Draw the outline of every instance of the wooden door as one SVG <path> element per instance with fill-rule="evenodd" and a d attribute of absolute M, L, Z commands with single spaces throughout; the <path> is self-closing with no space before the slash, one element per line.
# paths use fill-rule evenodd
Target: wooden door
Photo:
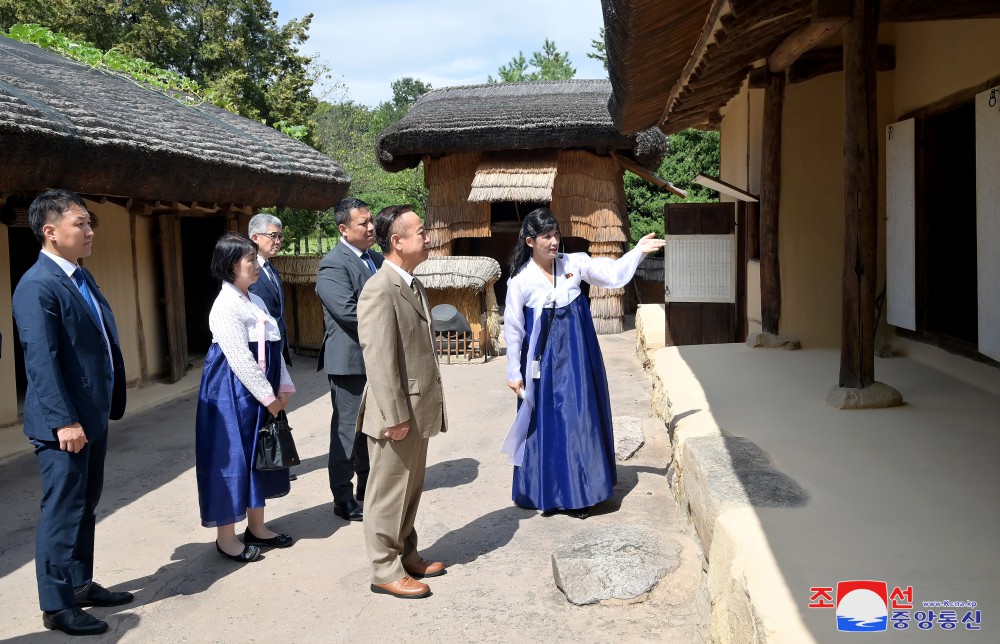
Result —
<path fill-rule="evenodd" d="M 682 345 L 737 342 L 744 324 L 740 322 L 736 295 L 744 290 L 745 270 L 737 270 L 746 264 L 743 236 L 736 234 L 736 208 L 734 203 L 710 203 L 706 204 L 668 204 L 665 208 L 666 251 L 665 271 L 666 293 L 666 341 L 668 345 Z"/>

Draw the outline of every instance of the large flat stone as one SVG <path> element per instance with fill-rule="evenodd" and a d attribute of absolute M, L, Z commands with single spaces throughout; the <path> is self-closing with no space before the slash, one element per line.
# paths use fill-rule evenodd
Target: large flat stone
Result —
<path fill-rule="evenodd" d="M 613 525 L 579 533 L 572 540 L 572 544 L 558 550 L 552 554 L 553 573 L 556 584 L 571 603 L 578 605 L 591 604 L 606 600 L 623 600 L 634 599 L 647 593 L 655 587 L 661 578 L 679 566 L 681 547 L 677 541 L 647 528 L 632 526 Z"/>
<path fill-rule="evenodd" d="M 615 416 L 613 421 L 616 461 L 625 461 L 632 457 L 644 444 L 645 438 L 642 428 L 642 422 L 640 418 L 629 416 Z"/>
<path fill-rule="evenodd" d="M 828 406 L 835 409 L 872 409 L 893 407 L 903 404 L 902 394 L 893 387 L 877 381 L 864 388 L 849 388 L 834 386 L 829 390 L 826 401 Z"/>

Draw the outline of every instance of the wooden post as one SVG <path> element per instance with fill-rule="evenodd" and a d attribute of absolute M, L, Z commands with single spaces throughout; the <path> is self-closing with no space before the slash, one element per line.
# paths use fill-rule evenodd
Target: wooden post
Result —
<path fill-rule="evenodd" d="M 177 382 L 186 374 L 188 349 L 187 344 L 185 307 L 183 280 L 183 267 L 181 251 L 181 229 L 179 217 L 173 213 L 159 216 L 162 255 L 164 278 L 164 307 L 166 315 L 170 368 L 170 382 Z"/>
<path fill-rule="evenodd" d="M 136 237 L 137 215 L 133 212 L 129 212 L 130 232 L 131 262 L 135 303 L 137 347 L 139 360 L 140 372 L 138 384 L 140 388 L 146 386 L 149 381 L 149 374 L 148 361 L 140 301 L 140 292 L 137 259 Z"/>
<path fill-rule="evenodd" d="M 779 233 L 779 204 L 780 196 L 782 113 L 785 82 L 785 73 L 768 73 L 763 112 L 761 188 L 760 193 L 760 268 L 762 328 L 764 332 L 778 336 L 781 308 L 781 289 L 778 251 Z"/>
<path fill-rule="evenodd" d="M 877 171 L 876 53 L 878 20 L 878 0 L 854 0 L 852 17 L 843 29 L 844 53 L 844 99 L 845 103 L 844 158 L 844 205 L 845 217 L 841 357 L 839 384 L 845 388 L 866 388 L 874 382 L 875 299 L 877 262 Z"/>

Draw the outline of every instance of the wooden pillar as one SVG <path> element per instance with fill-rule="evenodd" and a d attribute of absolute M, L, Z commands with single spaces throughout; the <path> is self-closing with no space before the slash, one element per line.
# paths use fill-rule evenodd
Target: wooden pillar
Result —
<path fill-rule="evenodd" d="M 181 229 L 179 217 L 174 213 L 159 216 L 164 282 L 164 307 L 166 315 L 170 370 L 170 382 L 177 382 L 186 374 L 188 350 L 187 343 L 185 305 L 183 282 L 183 267 L 181 251 Z"/>
<path fill-rule="evenodd" d="M 779 235 L 779 204 L 780 196 L 782 113 L 785 82 L 785 73 L 768 73 L 763 112 L 761 188 L 760 193 L 760 268 L 762 328 L 765 333 L 778 334 L 781 309 L 781 289 L 778 251 Z"/>
<path fill-rule="evenodd" d="M 129 212 L 131 255 L 131 260 L 135 306 L 137 346 L 139 359 L 140 373 L 138 383 L 139 387 L 145 387 L 149 381 L 149 373 L 147 351 L 142 317 L 137 257 L 136 238 L 137 215 L 133 212 Z"/>
<path fill-rule="evenodd" d="M 852 17 L 843 29 L 844 51 L 844 203 L 845 221 L 841 355 L 839 385 L 845 388 L 866 388 L 874 382 L 875 301 L 877 261 L 877 169 L 876 54 L 878 19 L 878 0 L 853 0 Z"/>

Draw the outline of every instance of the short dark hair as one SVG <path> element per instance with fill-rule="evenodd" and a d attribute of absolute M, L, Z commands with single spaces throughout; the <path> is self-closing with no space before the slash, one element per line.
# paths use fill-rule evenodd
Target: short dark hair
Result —
<path fill-rule="evenodd" d="M 29 208 L 28 218 L 30 227 L 40 244 L 44 245 L 44 238 L 43 227 L 62 218 L 66 210 L 75 205 L 87 211 L 86 202 L 77 194 L 68 190 L 54 189 L 43 193 L 34 199 Z M 96 221 L 91 214 L 92 226 Z"/>
<path fill-rule="evenodd" d="M 222 281 L 233 283 L 235 279 L 234 267 L 242 259 L 252 254 L 257 255 L 258 246 L 248 238 L 242 235 L 234 233 L 226 233 L 217 242 L 213 250 L 210 270 L 213 277 Z"/>
<path fill-rule="evenodd" d="M 362 200 L 355 198 L 345 198 L 337 203 L 334 208 L 335 221 L 338 225 L 350 225 L 351 219 L 350 211 L 355 209 L 362 210 L 370 210 L 370 206 Z"/>
<path fill-rule="evenodd" d="M 391 252 L 391 237 L 394 231 L 398 234 L 398 229 L 395 225 L 399 217 L 407 212 L 414 212 L 412 205 L 393 205 L 382 209 L 376 216 L 374 222 L 374 235 L 383 253 L 387 253 Z"/>

